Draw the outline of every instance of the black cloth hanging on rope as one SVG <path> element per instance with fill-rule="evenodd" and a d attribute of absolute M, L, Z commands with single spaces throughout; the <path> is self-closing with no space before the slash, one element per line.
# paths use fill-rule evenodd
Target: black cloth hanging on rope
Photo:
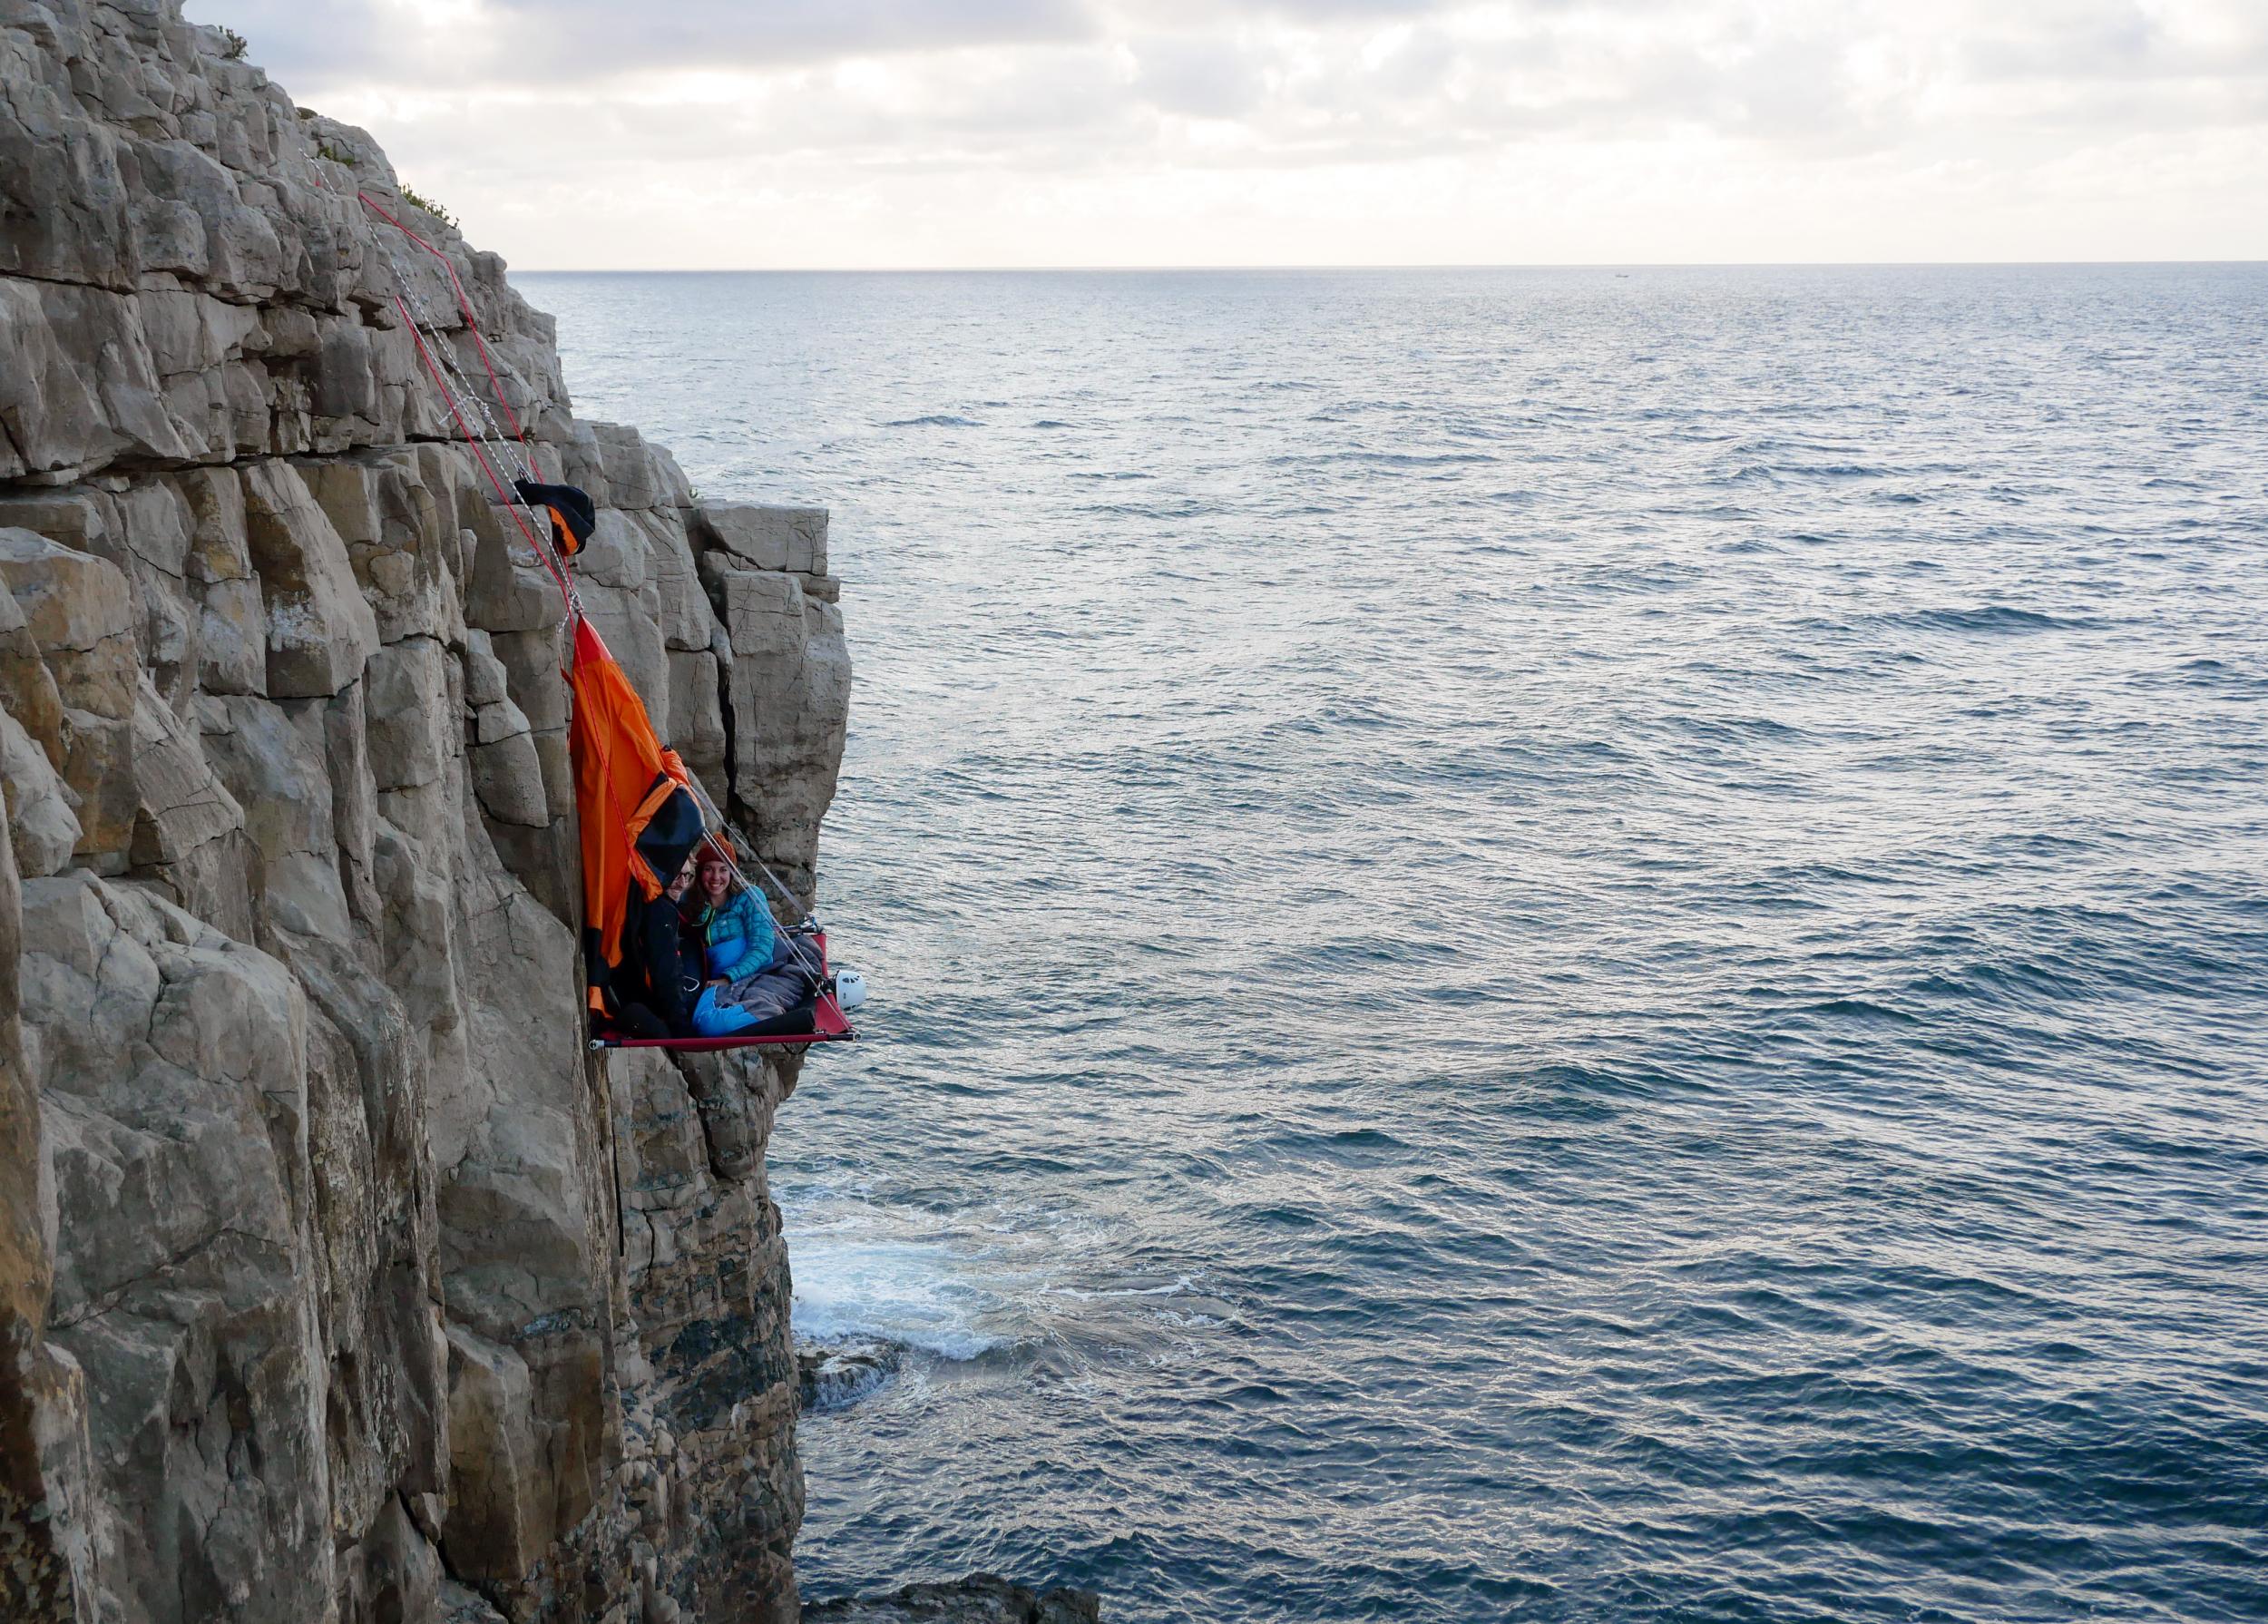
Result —
<path fill-rule="evenodd" d="M 545 507 L 552 520 L 553 545 L 562 557 L 573 557 L 595 530 L 595 505 L 589 494 L 577 486 L 543 484 L 522 478 L 513 480 L 514 491 L 527 505 Z"/>

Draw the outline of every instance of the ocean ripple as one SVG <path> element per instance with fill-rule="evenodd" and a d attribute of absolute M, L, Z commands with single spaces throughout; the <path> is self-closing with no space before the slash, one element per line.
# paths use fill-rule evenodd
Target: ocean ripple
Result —
<path fill-rule="evenodd" d="M 641 423 L 711 495 L 827 504 L 858 674 L 851 747 L 824 846 L 824 901 L 839 954 L 872 978 L 866 1042 L 810 1061 L 771 1148 L 806 1338 L 892 1345 L 894 1375 L 806 1422 L 805 1583 L 833 1594 L 988 1568 L 1101 1587 L 1118 1617 L 1150 1619 L 2227 1619 L 2268 1618 L 2268 514 L 2258 267 L 536 279 L 585 411 Z"/>

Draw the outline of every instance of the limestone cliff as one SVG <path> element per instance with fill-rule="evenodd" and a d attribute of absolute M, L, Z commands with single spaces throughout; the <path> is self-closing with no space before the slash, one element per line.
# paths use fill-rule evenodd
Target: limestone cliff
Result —
<path fill-rule="evenodd" d="M 449 426 L 392 302 L 402 274 L 427 311 L 455 310 L 436 265 L 375 228 L 357 189 L 406 209 L 387 162 L 365 134 L 299 110 L 220 34 L 184 24 L 175 0 L 0 0 L 0 1617 L 104 1620 L 793 1618 L 790 1546 L 801 1512 L 786 1256 L 761 1156 L 789 1066 L 588 1055 L 582 1041 L 559 600 Z M 547 474 L 584 486 L 601 507 L 580 573 L 588 608 L 670 739 L 780 871 L 807 888 L 841 746 L 849 675 L 821 514 L 699 506 L 672 459 L 630 429 L 572 416 L 548 321 L 440 220 L 406 212 L 457 266 Z"/>

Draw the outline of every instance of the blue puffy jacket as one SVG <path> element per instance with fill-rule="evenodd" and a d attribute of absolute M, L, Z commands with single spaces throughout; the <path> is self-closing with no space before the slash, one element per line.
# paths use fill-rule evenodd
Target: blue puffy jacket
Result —
<path fill-rule="evenodd" d="M 768 912 L 753 891 L 744 889 L 730 896 L 720 908 L 704 906 L 698 921 L 705 945 L 706 976 L 734 982 L 766 969 L 771 964 L 776 949 L 775 927 Z"/>

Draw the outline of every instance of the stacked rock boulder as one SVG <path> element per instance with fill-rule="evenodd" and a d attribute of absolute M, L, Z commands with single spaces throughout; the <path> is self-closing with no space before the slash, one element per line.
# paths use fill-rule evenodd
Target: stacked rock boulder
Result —
<path fill-rule="evenodd" d="M 558 596 L 455 433 L 394 308 L 397 287 L 446 322 L 464 364 L 478 365 L 439 269 L 357 203 L 367 191 L 445 249 L 464 284 L 544 474 L 584 486 L 601 508 L 580 580 L 588 610 L 671 739 L 780 872 L 808 891 L 843 739 L 849 673 L 820 513 L 699 505 L 668 453 L 570 412 L 550 324 L 445 223 L 410 205 L 368 137 L 298 108 L 220 33 L 187 24 L 175 0 L 0 0 L 0 1615 L 12 1619 L 778 1619 L 797 1611 L 789 1549 L 802 1512 L 786 1255 L 761 1154 L 791 1066 L 587 1052 L 580 1022 L 579 902 Z"/>

